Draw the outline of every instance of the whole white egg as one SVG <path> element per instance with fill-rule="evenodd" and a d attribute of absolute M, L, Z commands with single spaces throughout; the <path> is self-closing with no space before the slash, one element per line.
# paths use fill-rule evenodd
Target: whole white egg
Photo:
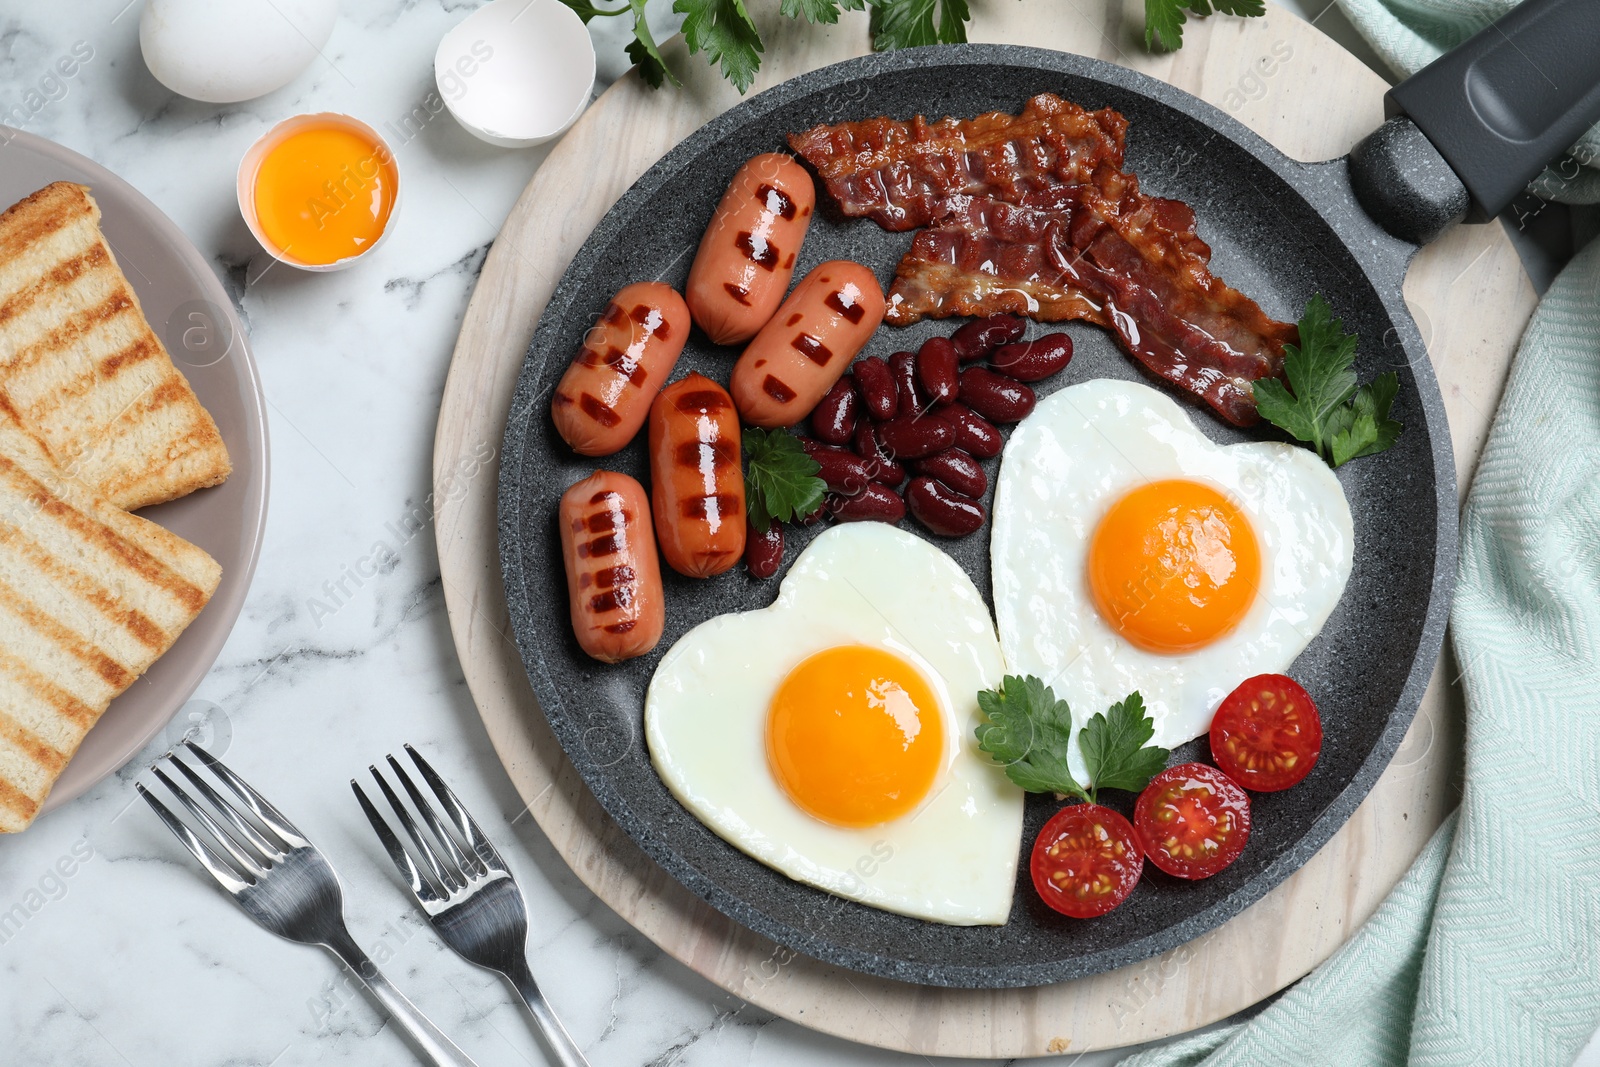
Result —
<path fill-rule="evenodd" d="M 149 0 L 140 19 L 140 43 L 145 62 L 154 76 L 174 92 L 204 102 L 229 103 L 260 97 L 286 85 L 307 68 L 329 40 L 338 11 L 338 0 Z"/>
<path fill-rule="evenodd" d="M 877 522 L 836 526 L 817 537 L 795 561 L 770 608 L 715 617 L 686 633 L 661 660 L 648 689 L 644 728 L 653 765 L 676 799 L 720 837 L 788 877 L 876 908 L 953 925 L 1003 924 L 1009 916 L 1019 854 L 1023 794 L 976 744 L 977 693 L 1001 683 L 1000 650 L 986 604 L 968 576 L 943 551 L 914 535 Z"/>
<path fill-rule="evenodd" d="M 995 494 L 991 555 L 996 622 L 1008 673 L 1041 677 L 1072 710 L 1075 727 L 1138 690 L 1155 724 L 1154 742 L 1168 749 L 1207 732 L 1218 704 L 1242 681 L 1257 674 L 1285 672 L 1321 629 L 1340 599 L 1352 569 L 1354 537 L 1351 513 L 1339 481 L 1323 461 L 1307 449 L 1273 441 L 1218 445 L 1204 436 L 1176 401 L 1146 384 L 1096 379 L 1057 391 L 1016 427 L 1005 448 Z M 1210 587 L 1206 574 L 1173 566 L 1171 553 L 1187 551 L 1220 580 Z M 1189 514 L 1197 505 L 1219 529 L 1184 526 L 1170 517 Z M 1086 770 L 1075 743 L 1068 760 L 1077 776 Z M 1232 572 L 1245 550 L 1257 573 Z M 1135 525 L 1107 520 L 1139 514 Z"/>

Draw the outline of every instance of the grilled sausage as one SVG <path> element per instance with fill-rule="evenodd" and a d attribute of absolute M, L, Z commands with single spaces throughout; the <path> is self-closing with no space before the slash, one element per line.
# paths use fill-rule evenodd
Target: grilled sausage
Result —
<path fill-rule="evenodd" d="M 636 657 L 653 649 L 663 633 L 665 600 L 645 490 L 636 480 L 622 473 L 600 471 L 568 488 L 559 505 L 560 536 L 567 577 L 572 624 L 580 647 L 593 658 L 608 663 Z"/>
<path fill-rule="evenodd" d="M 657 537 L 663 557 L 673 569 L 689 577 L 709 577 L 731 568 L 743 555 L 746 539 L 745 489 L 742 476 L 740 426 L 730 396 L 718 384 L 696 372 L 662 390 L 652 405 L 649 429 L 653 508 Z"/>
<path fill-rule="evenodd" d="M 630 283 L 617 293 L 595 326 L 587 332 L 583 345 L 558 384 L 551 403 L 552 418 L 561 437 L 578 453 L 588 456 L 610 455 L 625 446 L 644 425 L 653 398 L 669 377 L 688 338 L 690 314 L 682 298 L 667 285 L 657 282 Z"/>
<path fill-rule="evenodd" d="M 882 322 L 886 303 L 877 279 L 868 268 L 849 261 L 831 260 L 818 265 L 803 279 L 747 347 L 733 369 L 729 388 L 746 423 L 765 428 L 789 427 L 808 415 L 842 374 Z"/>
<path fill-rule="evenodd" d="M 695 323 L 718 345 L 748 342 L 772 316 L 790 286 L 799 250 L 812 217 L 815 201 L 814 183 L 805 169 L 786 153 L 766 153 L 752 158 L 733 176 L 700 243 L 689 277 L 685 295 Z"/>

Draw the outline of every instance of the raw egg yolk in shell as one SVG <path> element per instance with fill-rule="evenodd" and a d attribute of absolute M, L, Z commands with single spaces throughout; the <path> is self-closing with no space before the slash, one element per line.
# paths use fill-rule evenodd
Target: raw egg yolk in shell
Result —
<path fill-rule="evenodd" d="M 1111 628 L 1136 647 L 1156 653 L 1180 653 L 1206 646 L 1231 632 L 1252 608 L 1261 579 L 1260 549 L 1248 519 L 1234 502 L 1212 486 L 1186 479 L 1171 479 L 1142 484 L 1116 501 L 1096 528 L 1089 547 L 1089 582 L 1095 606 Z"/>
<path fill-rule="evenodd" d="M 262 160 L 255 181 L 255 210 L 263 234 L 285 257 L 305 263 L 325 266 L 359 254 L 375 244 L 388 224 L 394 206 L 398 184 L 396 167 L 387 147 L 341 124 L 302 128 L 271 148 Z"/>
<path fill-rule="evenodd" d="M 912 811 L 927 794 L 938 773 L 945 751 L 943 718 L 937 696 L 920 671 L 895 653 L 867 646 L 841 646 L 818 652 L 797 665 L 782 682 L 771 702 L 767 734 L 768 763 L 782 789 L 796 805 L 817 819 L 844 827 L 865 827 L 887 822 Z"/>

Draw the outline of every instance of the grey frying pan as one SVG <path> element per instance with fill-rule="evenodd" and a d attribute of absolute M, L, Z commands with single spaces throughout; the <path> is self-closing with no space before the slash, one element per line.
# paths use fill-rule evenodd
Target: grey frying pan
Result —
<path fill-rule="evenodd" d="M 1535 0 L 1390 93 L 1391 118 L 1347 158 L 1309 165 L 1291 160 L 1219 110 L 1163 83 L 1104 62 L 1040 49 L 976 45 L 917 49 L 857 59 L 802 76 L 742 103 L 694 133 L 638 180 L 589 236 L 547 306 L 525 359 L 508 420 L 499 488 L 501 560 L 515 636 L 534 691 L 559 741 L 606 811 L 668 872 L 725 914 L 782 944 L 832 964 L 910 982 L 978 988 L 1044 984 L 1104 971 L 1168 949 L 1219 925 L 1283 880 L 1335 833 L 1377 780 L 1408 729 L 1440 650 L 1457 556 L 1456 478 L 1441 398 L 1422 340 L 1401 299 L 1401 282 L 1417 247 L 1461 219 L 1488 220 L 1600 114 L 1600 5 L 1593 0 Z M 667 575 L 668 628 L 655 653 L 610 667 L 586 658 L 571 635 L 555 512 L 562 491 L 600 465 L 649 479 L 642 441 L 597 464 L 572 453 L 552 429 L 547 396 L 611 294 L 627 282 L 653 277 L 681 287 L 700 236 L 731 174 L 755 153 L 784 149 L 788 132 L 850 119 L 1016 112 L 1029 97 L 1048 90 L 1090 108 L 1115 107 L 1130 120 L 1127 161 L 1152 193 L 1193 205 L 1216 272 L 1278 319 L 1294 320 L 1312 293 L 1321 292 L 1360 338 L 1360 377 L 1394 368 L 1402 380 L 1394 413 L 1407 427 L 1395 448 L 1339 469 L 1356 520 L 1356 568 L 1338 609 L 1291 670 L 1326 710 L 1324 751 L 1311 777 L 1287 792 L 1255 796 L 1252 842 L 1234 865 L 1207 881 L 1185 884 L 1150 869 L 1124 906 L 1092 922 L 1065 921 L 1038 902 L 1023 867 L 1011 916 L 1005 926 L 964 928 L 927 923 L 857 905 L 791 881 L 735 850 L 687 813 L 656 776 L 641 738 L 644 694 L 661 655 L 687 630 L 712 616 L 767 606 L 777 589 L 735 570 L 709 581 Z M 796 277 L 826 258 L 854 258 L 887 279 L 912 238 L 820 211 L 801 252 Z M 1074 362 L 1043 391 L 1099 377 L 1137 379 L 1140 374 L 1102 330 L 1073 324 Z M 695 333 L 678 366 L 724 380 L 736 354 Z M 987 531 L 940 545 L 990 595 Z M 865 354 L 909 348 L 954 324 L 930 322 L 878 332 Z M 1019 851 L 1027 847 L 1056 804 L 1041 796 L 1029 800 Z M 1197 411 L 1195 424 L 1220 443 L 1257 437 Z M 1182 746 L 1175 759 L 1206 758 L 1204 739 Z M 812 532 L 791 530 L 790 562 Z"/>

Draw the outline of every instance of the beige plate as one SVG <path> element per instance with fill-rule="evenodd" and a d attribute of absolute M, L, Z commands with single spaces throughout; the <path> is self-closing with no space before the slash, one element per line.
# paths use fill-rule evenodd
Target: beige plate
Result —
<path fill-rule="evenodd" d="M 257 560 L 266 518 L 269 478 L 265 400 L 242 325 L 211 267 L 177 226 L 133 187 L 89 159 L 59 145 L 20 131 L 0 126 L 0 210 L 53 181 L 73 181 L 87 186 L 102 210 L 102 230 L 152 326 L 217 423 L 233 461 L 233 473 L 225 484 L 139 512 L 207 550 L 223 568 L 221 583 L 209 604 L 165 656 L 115 701 L 85 739 L 43 806 L 45 813 L 67 803 L 121 767 L 172 719 L 213 664 L 240 613 Z"/>
<path fill-rule="evenodd" d="M 433 457 L 438 549 L 451 626 L 469 686 L 494 745 L 535 820 L 584 883 L 652 941 L 707 980 L 787 1019 L 848 1039 L 919 1054 L 1005 1058 L 1118 1046 L 1164 1037 L 1218 1020 L 1283 988 L 1333 952 L 1375 909 L 1452 806 L 1460 752 L 1460 693 L 1442 664 L 1401 750 L 1371 794 L 1334 838 L 1293 876 L 1228 923 L 1157 958 L 1077 981 L 1030 989 L 966 990 L 933 988 L 866 977 L 800 957 L 734 924 L 670 879 L 604 814 L 560 749 L 534 700 L 509 630 L 496 546 L 495 470 L 479 471 L 482 458 L 499 448 L 513 386 L 536 322 L 556 282 L 601 215 L 645 169 L 697 127 L 741 99 L 676 39 L 662 49 L 686 82 L 681 89 L 648 92 L 633 75 L 618 81 L 578 122 L 535 175 L 495 241 L 464 319 L 441 409 Z M 1219 17 L 1190 21 L 1181 53 L 1162 57 L 1143 53 L 1141 0 L 972 0 L 971 40 L 1048 47 L 1107 59 L 1163 79 L 1224 109 L 1295 159 L 1337 158 L 1382 121 L 1383 80 L 1313 26 L 1270 3 L 1263 18 Z M 1439 376 L 1464 491 L 1481 447 L 1515 346 L 1536 299 L 1500 226 L 1459 226 L 1417 255 L 1403 288 Z M 774 3 L 751 8 L 767 46 L 755 90 L 868 50 L 866 16 L 852 13 L 830 28 L 779 20 Z"/>

